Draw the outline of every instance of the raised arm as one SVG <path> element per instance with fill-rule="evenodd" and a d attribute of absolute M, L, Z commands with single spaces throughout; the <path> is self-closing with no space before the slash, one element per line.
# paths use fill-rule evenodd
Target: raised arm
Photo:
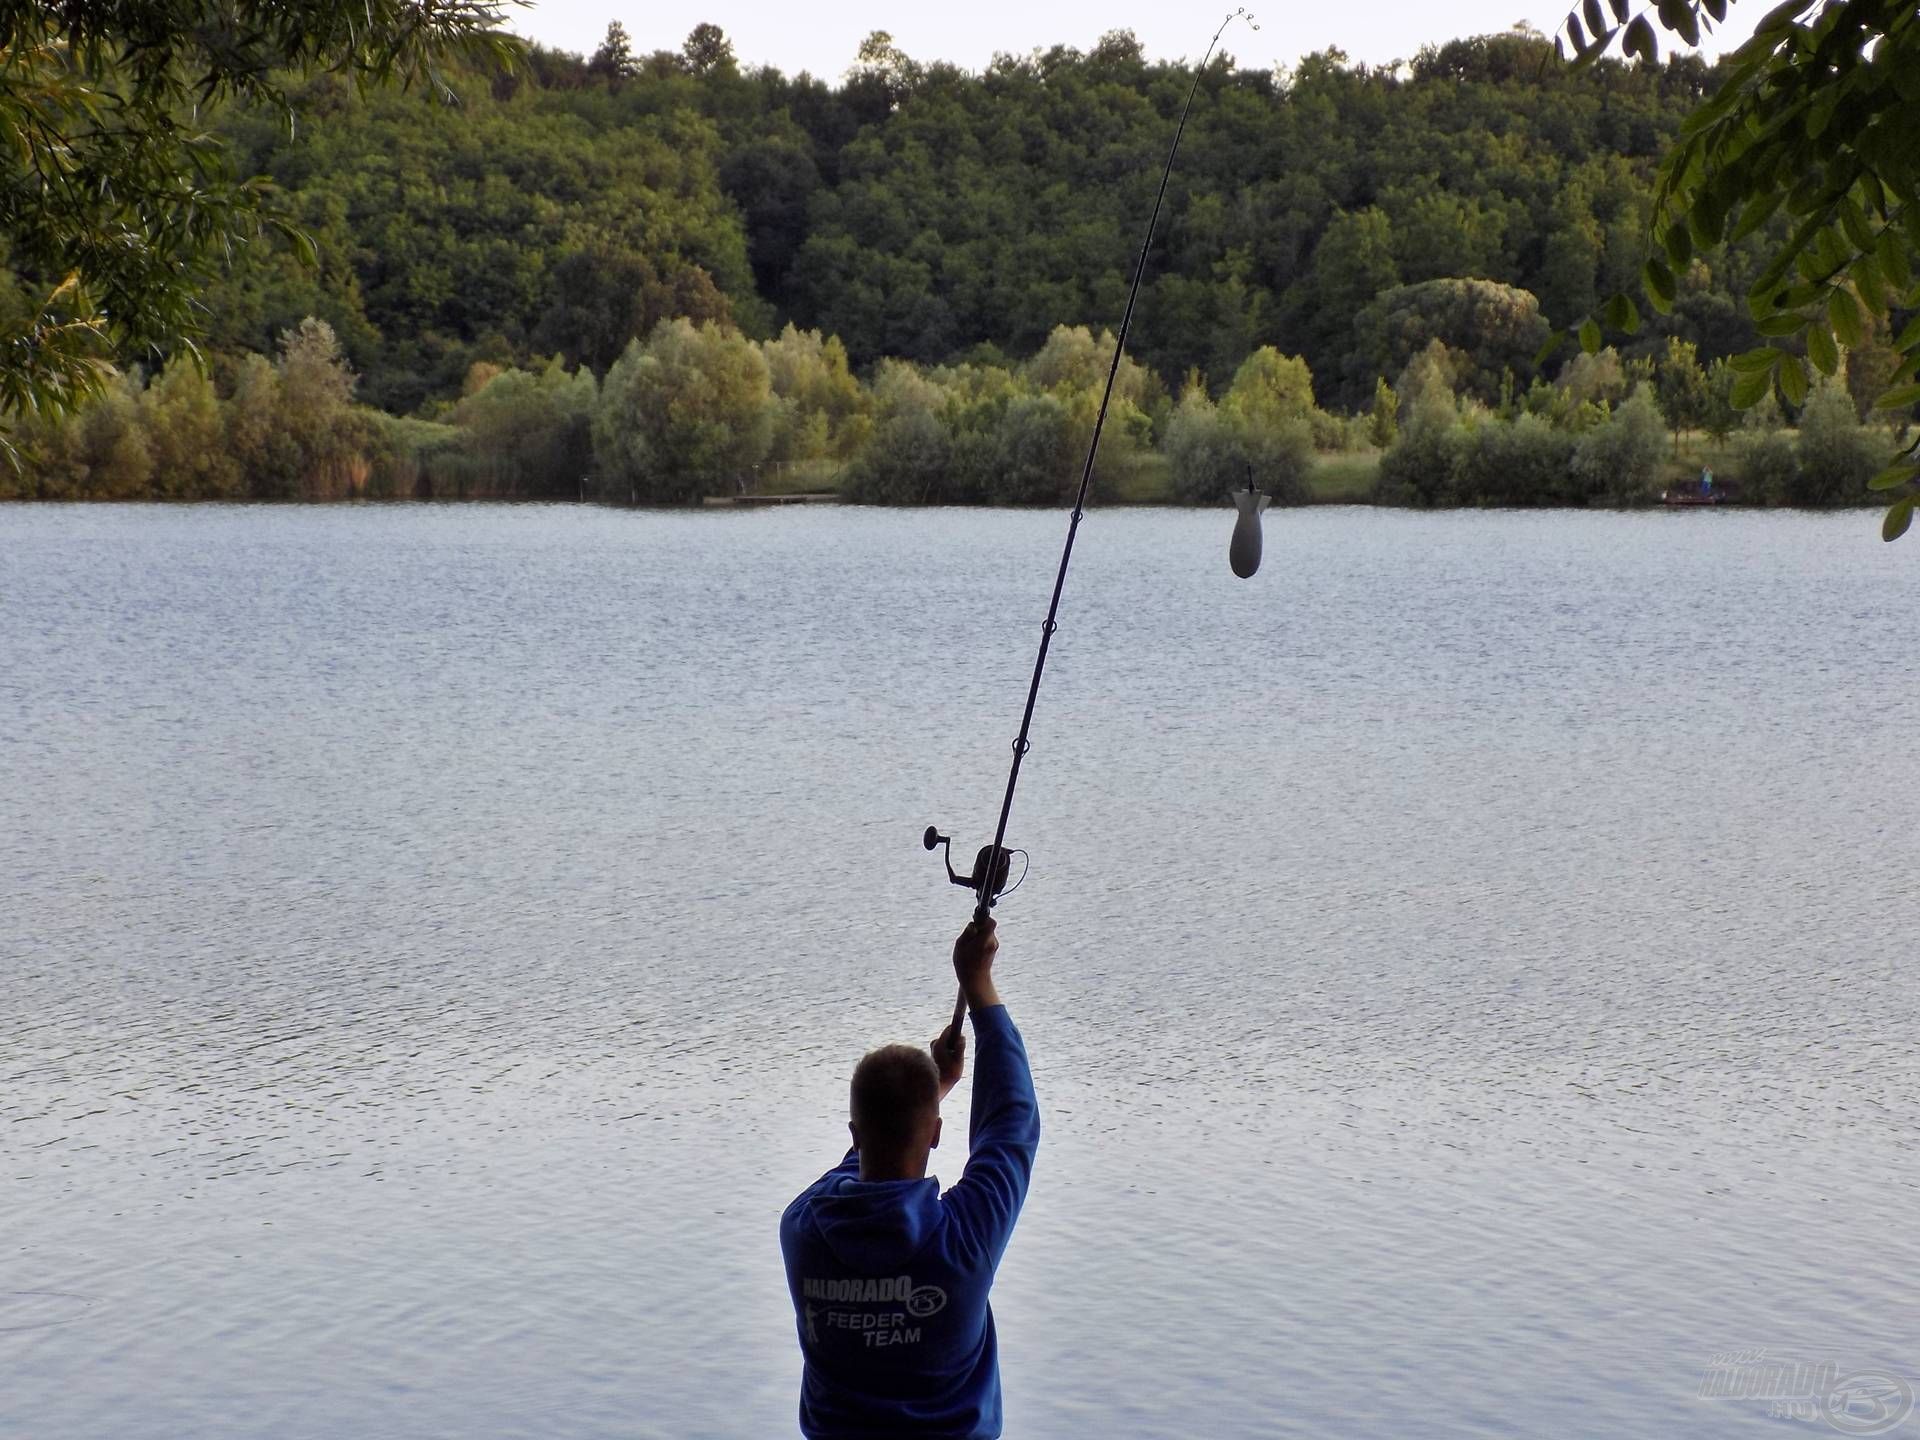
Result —
<path fill-rule="evenodd" d="M 992 919 L 969 925 L 955 944 L 954 966 L 973 1018 L 976 1051 L 970 1132 L 970 1155 L 962 1178 L 945 1197 L 965 1237 L 987 1263 L 995 1266 L 1009 1239 L 1028 1188 L 1039 1139 L 1039 1123 L 1029 1064 L 1021 1037 L 1012 1022 L 994 984 L 992 966 L 999 945 Z"/>

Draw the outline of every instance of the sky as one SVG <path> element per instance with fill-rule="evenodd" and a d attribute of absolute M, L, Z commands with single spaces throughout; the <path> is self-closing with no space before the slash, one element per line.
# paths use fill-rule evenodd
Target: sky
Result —
<path fill-rule="evenodd" d="M 769 64 L 791 75 L 803 70 L 836 83 L 852 64 L 859 44 L 872 30 L 886 29 L 904 52 L 917 61 L 945 60 L 970 70 L 983 70 L 997 50 L 1020 54 L 1061 43 L 1085 51 L 1108 29 L 1132 29 L 1152 59 L 1199 58 L 1219 21 L 1233 6 L 1097 5 L 1078 0 L 1042 5 L 1002 0 L 919 6 L 863 0 L 786 0 L 651 0 L 645 5 L 623 6 L 619 0 L 537 0 L 509 14 L 508 29 L 553 47 L 590 54 L 613 19 L 624 23 L 637 53 L 679 48 L 690 29 L 705 20 L 721 26 L 743 65 Z M 1410 0 L 1358 0 L 1349 4 L 1249 4 L 1261 27 L 1257 33 L 1236 22 L 1222 44 L 1244 69 L 1290 68 L 1305 54 L 1338 46 L 1354 60 L 1378 65 L 1413 56 L 1422 46 L 1464 36 L 1501 31 L 1524 19 L 1550 34 L 1565 20 L 1571 0 L 1449 0 L 1440 4 Z M 1759 0 L 1736 0 L 1727 27 L 1708 47 L 1711 54 L 1740 42 L 1769 7 Z"/>

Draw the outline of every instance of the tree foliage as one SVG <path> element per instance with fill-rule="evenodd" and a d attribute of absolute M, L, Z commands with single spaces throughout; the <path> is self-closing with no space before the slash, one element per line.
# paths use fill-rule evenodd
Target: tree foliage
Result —
<path fill-rule="evenodd" d="M 1920 219 L 1920 12 L 1909 0 L 1788 0 L 1769 11 L 1750 40 L 1722 62 L 1715 90 L 1688 118 L 1660 165 L 1647 224 L 1652 249 L 1644 270 L 1645 291 L 1658 311 L 1674 308 L 1682 272 L 1699 251 L 1782 224 L 1744 298 L 1757 329 L 1770 343 L 1740 357 L 1732 401 L 1743 409 L 1772 392 L 1795 409 L 1806 403 L 1816 377 L 1837 375 L 1844 351 L 1867 344 L 1875 323 L 1903 318 L 1880 404 L 1890 410 L 1911 409 L 1920 399 Z M 1618 35 L 1628 53 L 1653 61 L 1657 42 L 1649 15 L 1606 17 L 1588 0 L 1584 22 L 1570 17 L 1567 32 L 1584 58 L 1600 53 Z M 1889 540 L 1905 532 L 1920 494 L 1920 441 L 1915 441 L 1872 484 L 1896 494 L 1882 531 Z M 1689 46 L 1725 15 L 1727 0 L 1663 0 L 1654 16 Z M 1608 309 L 1622 324 L 1634 318 L 1631 301 L 1618 294 Z M 1599 328 L 1590 321 L 1582 337 L 1591 347 Z"/>
<path fill-rule="evenodd" d="M 436 80 L 436 63 L 449 56 L 489 65 L 510 61 L 517 44 L 496 29 L 499 9 L 483 0 L 308 0 L 233 5 L 207 0 L 69 0 L 57 5 L 15 4 L 0 11 L 0 226 L 14 291 L 0 308 L 0 414 L 67 409 L 103 384 L 111 358 L 190 345 L 202 326 L 195 306 L 220 264 L 271 228 L 304 246 L 304 239 L 266 186 L 236 170 L 227 142 L 201 118 L 228 102 L 287 115 L 286 72 L 324 72 L 360 82 Z"/>
<path fill-rule="evenodd" d="M 607 373 L 591 425 L 592 447 L 603 492 L 617 499 L 633 498 L 656 503 L 687 503 L 707 494 L 742 489 L 771 446 L 771 382 L 767 360 L 755 344 L 727 326 L 676 319 L 661 322 L 645 341 L 636 340 Z"/>

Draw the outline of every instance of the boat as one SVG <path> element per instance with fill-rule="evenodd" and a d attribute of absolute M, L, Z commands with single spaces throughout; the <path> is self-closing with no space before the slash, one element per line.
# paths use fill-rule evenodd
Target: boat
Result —
<path fill-rule="evenodd" d="M 1661 495 L 1661 504 L 1672 507 L 1691 507 L 1716 506 L 1725 502 L 1726 496 L 1724 489 L 1715 489 L 1711 468 L 1703 468 L 1699 480 L 1690 486 L 1664 490 Z"/>

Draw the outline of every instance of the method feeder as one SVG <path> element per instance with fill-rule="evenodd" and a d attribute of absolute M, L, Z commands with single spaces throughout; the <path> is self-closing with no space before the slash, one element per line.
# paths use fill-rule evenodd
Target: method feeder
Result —
<path fill-rule="evenodd" d="M 951 838 L 928 825 L 922 841 L 928 852 L 941 847 L 949 881 L 975 892 L 974 922 L 984 922 L 1006 889 L 1012 855 L 1022 852 L 1005 848 L 1006 833 L 1023 759 L 1030 749 L 1029 732 L 1052 636 L 1056 631 L 1059 604 L 1095 463 L 1098 446 L 1122 359 L 1150 249 L 1180 144 L 1201 80 L 1223 33 L 1237 19 L 1244 18 L 1256 32 L 1260 26 L 1243 7 L 1229 14 L 1214 35 L 1198 67 L 1178 121 L 1141 246 L 1085 460 L 1041 636 L 1018 735 L 1012 743 L 1012 759 L 993 842 L 977 850 L 971 871 L 961 875 L 951 864 Z M 1250 578 L 1259 569 L 1262 553 L 1261 515 L 1270 498 L 1255 489 L 1250 466 L 1246 488 L 1233 494 L 1238 516 L 1229 549 L 1230 568 L 1240 578 Z M 967 1008 L 964 989 L 956 1000 L 949 1035 L 957 1036 Z"/>

